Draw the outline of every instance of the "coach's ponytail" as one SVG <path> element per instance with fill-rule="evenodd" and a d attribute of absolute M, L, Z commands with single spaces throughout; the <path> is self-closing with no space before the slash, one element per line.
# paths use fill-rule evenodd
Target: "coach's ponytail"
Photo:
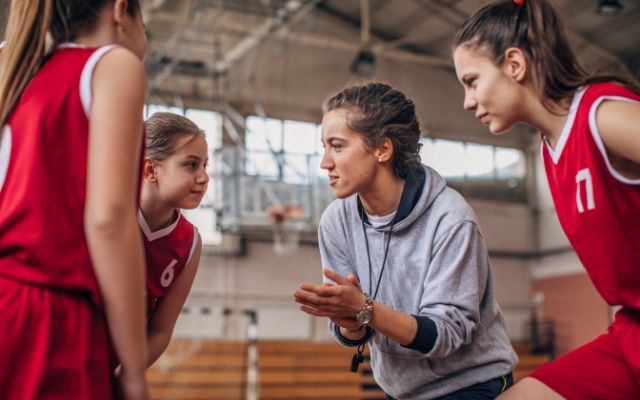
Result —
<path fill-rule="evenodd" d="M 5 45 L 0 56 L 0 127 L 4 126 L 12 111 L 33 75 L 37 72 L 45 55 L 46 47 L 46 37 L 52 18 L 53 0 L 14 0 L 11 4 L 10 12 L 5 34 Z"/>

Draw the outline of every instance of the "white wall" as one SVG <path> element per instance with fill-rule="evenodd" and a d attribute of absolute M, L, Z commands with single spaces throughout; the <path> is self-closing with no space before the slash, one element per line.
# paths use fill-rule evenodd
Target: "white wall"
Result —
<path fill-rule="evenodd" d="M 520 253 L 530 253 L 535 251 L 533 236 L 535 234 L 534 227 L 535 221 L 530 209 L 526 204 L 514 203 L 501 203 L 488 201 L 474 200 L 469 201 L 477 216 L 480 223 L 481 229 L 489 250 L 493 252 Z"/>
<path fill-rule="evenodd" d="M 542 253 L 553 251 L 568 249 L 570 248 L 570 244 L 560 225 L 548 184 L 544 165 L 540 153 L 540 146 L 539 141 L 534 144 L 535 149 L 532 149 L 532 155 L 535 163 L 531 163 L 535 169 L 534 173 L 535 177 L 535 200 L 538 211 L 539 249 Z"/>
<path fill-rule="evenodd" d="M 493 275 L 495 296 L 502 310 L 509 335 L 513 341 L 524 341 L 528 339 L 527 323 L 531 316 L 531 299 L 532 301 L 531 283 L 528 261 L 511 257 L 491 257 Z"/>
<path fill-rule="evenodd" d="M 316 320 L 299 311 L 292 295 L 301 282 L 320 283 L 320 258 L 317 246 L 301 245 L 294 253 L 286 255 L 275 255 L 271 242 L 250 242 L 246 256 L 238 257 L 223 257 L 204 254 L 186 308 L 194 308 L 196 314 L 203 303 L 217 309 L 218 320 L 208 322 L 216 327 L 208 330 L 214 338 L 237 339 L 246 339 L 247 318 L 242 310 L 255 310 L 258 314 L 258 337 L 265 339 L 294 339 L 317 340 L 329 339 L 326 324 Z M 182 314 L 178 325 L 188 325 L 177 328 L 176 335 L 185 336 L 193 336 L 188 327 L 190 321 L 189 316 L 195 313 Z M 231 314 L 227 316 L 223 315 L 224 308 L 231 310 Z"/>
<path fill-rule="evenodd" d="M 551 255 L 532 260 L 529 263 L 532 280 L 536 281 L 539 280 L 575 274 L 582 274 L 586 272 L 575 252 L 571 251 Z"/>

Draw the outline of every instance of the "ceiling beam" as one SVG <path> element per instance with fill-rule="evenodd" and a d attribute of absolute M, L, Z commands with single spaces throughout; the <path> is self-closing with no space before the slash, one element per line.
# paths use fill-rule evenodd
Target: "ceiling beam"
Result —
<path fill-rule="evenodd" d="M 360 42 L 331 36 L 309 33 L 297 33 L 295 37 L 285 30 L 275 33 L 270 37 L 275 40 L 290 42 L 294 42 L 300 45 L 355 53 L 360 50 Z M 427 55 L 394 48 L 387 49 L 381 45 L 379 40 L 374 43 L 374 50 L 378 51 L 376 55 L 382 58 L 386 58 L 394 60 L 415 63 L 427 66 L 444 67 L 451 67 L 452 63 L 448 58 L 444 58 Z M 157 42 L 154 39 L 153 47 L 160 48 L 170 54 L 182 48 L 201 53 L 204 55 L 210 55 L 214 53 L 212 46 L 207 42 L 198 42 L 192 41 L 189 43 L 173 45 L 163 38 L 159 38 Z M 256 30 L 246 26 L 239 26 L 230 30 L 222 30 L 221 33 L 233 34 L 234 36 L 255 35 L 259 34 Z M 190 28 L 197 28 L 197 26 L 191 25 Z M 209 71 L 212 74 L 216 71 Z"/>
<path fill-rule="evenodd" d="M 449 57 L 440 57 L 428 54 L 413 46 L 409 45 L 400 46 L 401 48 L 393 49 L 387 50 L 385 45 L 401 38 L 390 35 L 373 27 L 370 29 L 372 41 L 371 49 L 377 56 L 401 61 L 417 63 L 429 66 L 440 67 L 450 69 L 454 66 Z M 360 20 L 350 15 L 341 12 L 330 7 L 323 3 L 318 6 L 318 10 L 359 33 Z M 344 42 L 347 44 L 339 44 L 353 48 L 357 46 L 356 51 L 360 49 L 360 43 Z M 325 44 L 330 43 L 336 45 L 338 41 L 345 42 L 339 39 L 326 38 Z M 304 45 L 304 38 L 300 42 Z"/>
<path fill-rule="evenodd" d="M 309 0 L 305 1 L 295 0 L 290 0 L 285 3 L 281 9 L 277 11 L 275 18 L 268 18 L 256 29 L 254 33 L 248 35 L 222 56 L 221 60 L 215 63 L 214 72 L 220 74 L 226 72 L 241 59 L 271 36 L 282 32 L 290 25 L 303 18 L 316 7 L 320 0 Z"/>
<path fill-rule="evenodd" d="M 180 25 L 170 38 L 166 42 L 168 46 L 176 47 L 176 51 L 170 62 L 159 71 L 152 76 L 149 82 L 149 86 L 150 90 L 160 86 L 174 71 L 180 61 L 180 56 L 184 50 L 183 46 L 178 46 L 189 24 L 190 20 L 192 20 L 196 13 L 200 11 L 201 3 L 195 4 L 195 0 L 191 0 L 181 3 L 186 5 L 183 10 L 181 18 L 176 20 Z M 199 27 L 198 32 L 202 34 L 209 30 L 208 26 L 214 26 L 216 20 L 220 18 L 224 13 L 224 9 L 220 9 L 217 13 L 204 24 Z M 148 60 L 148 64 L 152 66 L 160 61 L 163 56 L 162 54 L 156 54 Z M 175 17 L 173 22 L 176 22 Z M 154 14 L 152 10 L 151 14 Z"/>

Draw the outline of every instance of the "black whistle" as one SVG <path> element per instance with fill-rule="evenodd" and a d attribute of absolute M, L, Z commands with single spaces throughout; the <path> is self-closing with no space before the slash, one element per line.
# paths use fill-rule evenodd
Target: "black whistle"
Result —
<path fill-rule="evenodd" d="M 354 373 L 358 372 L 359 365 L 364 361 L 364 357 L 362 353 L 358 350 L 353 356 L 351 363 L 351 366 L 350 371 Z"/>

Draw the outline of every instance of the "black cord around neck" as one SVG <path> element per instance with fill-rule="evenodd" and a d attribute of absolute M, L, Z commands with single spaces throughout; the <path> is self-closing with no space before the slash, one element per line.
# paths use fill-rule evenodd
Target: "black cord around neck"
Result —
<path fill-rule="evenodd" d="M 393 228 L 395 223 L 395 217 L 391 224 L 388 237 L 386 242 L 385 249 L 382 266 L 380 272 L 376 286 L 375 292 L 369 293 L 372 300 L 376 299 L 380 285 L 382 276 L 385 268 L 386 264 L 391 237 L 393 232 Z M 372 289 L 372 266 L 369 247 L 368 238 L 366 232 L 365 224 L 364 219 L 364 207 L 361 207 L 361 223 L 366 246 L 367 258 L 368 262 L 369 278 L 369 291 L 373 290 Z"/>
<path fill-rule="evenodd" d="M 370 293 L 372 301 L 376 299 L 385 267 L 391 238 L 393 232 L 393 228 L 396 222 L 398 215 L 395 216 L 391 224 L 385 248 L 382 266 L 380 272 L 374 293 Z M 360 211 L 361 223 L 366 246 L 369 275 L 369 291 L 372 291 L 372 266 L 369 247 L 368 238 L 366 232 L 364 213 L 364 206 L 360 206 Z M 367 342 L 364 342 L 359 345 L 352 359 L 351 368 L 351 372 L 357 372 L 359 364 L 364 361 L 363 351 Z"/>

